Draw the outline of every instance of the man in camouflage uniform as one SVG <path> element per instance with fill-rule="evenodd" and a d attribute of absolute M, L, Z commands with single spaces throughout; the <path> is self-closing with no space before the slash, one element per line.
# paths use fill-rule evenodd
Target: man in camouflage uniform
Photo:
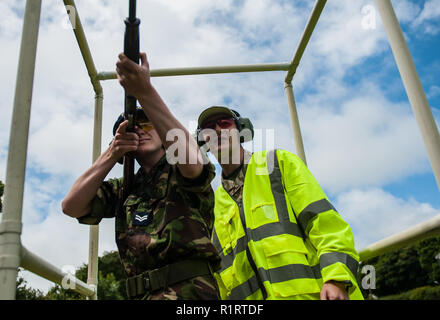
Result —
<path fill-rule="evenodd" d="M 117 73 L 120 82 L 127 92 L 137 98 L 142 107 L 137 110 L 138 116 L 135 132 L 126 132 L 128 121 L 124 121 L 122 116 L 116 121 L 113 132 L 114 139 L 107 150 L 100 156 L 90 168 L 77 179 L 62 204 L 63 212 L 78 219 L 80 223 L 97 224 L 104 218 L 115 218 L 116 241 L 121 259 L 127 275 L 127 293 L 130 298 L 143 299 L 218 299 L 218 288 L 211 271 L 218 269 L 220 259 L 216 250 L 210 241 L 213 225 L 213 215 L 214 195 L 210 184 L 215 174 L 213 165 L 203 159 L 195 141 L 183 126 L 175 119 L 150 82 L 149 68 L 145 53 L 141 53 L 141 66 L 137 65 L 121 54 L 117 63 Z M 134 178 L 133 187 L 126 200 L 122 198 L 122 178 L 103 181 L 107 174 L 126 152 L 133 152 L 140 167 Z M 166 151 L 175 142 L 179 147 L 174 154 L 178 159 L 175 165 L 167 161 Z M 170 129 L 179 129 L 184 139 L 168 142 L 165 135 Z M 181 150 L 187 151 L 182 157 Z M 191 155 L 195 161 L 190 161 Z"/>

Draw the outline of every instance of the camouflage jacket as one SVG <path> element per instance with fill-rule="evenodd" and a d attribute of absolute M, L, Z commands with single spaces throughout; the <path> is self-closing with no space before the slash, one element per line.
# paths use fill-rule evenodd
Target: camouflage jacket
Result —
<path fill-rule="evenodd" d="M 222 185 L 225 190 L 235 201 L 239 202 L 242 198 L 244 182 L 247 168 L 248 164 L 252 157 L 252 153 L 244 149 L 244 160 L 240 167 L 236 169 L 233 173 L 226 177 L 222 173 L 222 180 L 221 178 Z"/>
<path fill-rule="evenodd" d="M 103 182 L 92 202 L 92 208 L 90 213 L 78 219 L 80 223 L 89 224 L 98 224 L 102 218 L 111 218 L 116 217 L 115 222 L 116 241 L 121 259 L 128 277 L 137 275 L 145 271 L 155 269 L 174 262 L 185 259 L 204 259 L 210 261 L 214 271 L 219 265 L 220 259 L 216 250 L 210 241 L 214 220 L 213 210 L 214 202 L 214 195 L 210 184 L 215 174 L 214 166 L 210 163 L 206 164 L 201 175 L 193 180 L 188 180 L 181 175 L 175 165 L 169 165 L 165 156 L 158 161 L 148 175 L 142 168 L 136 173 L 132 192 L 122 205 L 121 201 L 122 189 L 122 179 L 110 179 Z"/>

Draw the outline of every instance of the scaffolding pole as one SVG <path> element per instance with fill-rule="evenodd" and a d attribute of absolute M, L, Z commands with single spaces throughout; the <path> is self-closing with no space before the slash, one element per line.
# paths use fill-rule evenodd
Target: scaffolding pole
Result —
<path fill-rule="evenodd" d="M 360 250 L 359 251 L 360 260 L 364 261 L 383 254 L 403 247 L 431 237 L 440 236 L 440 215 L 438 215 L 433 218 L 419 224 L 413 227 L 372 244 Z"/>
<path fill-rule="evenodd" d="M 70 20 L 76 38 L 93 87 L 95 94 L 94 125 L 92 163 L 99 157 L 101 150 L 102 124 L 102 115 L 103 93 L 102 87 L 98 78 L 98 74 L 95 66 L 93 60 L 76 6 L 74 0 L 63 0 L 67 11 L 73 10 L 75 12 L 68 12 L 71 19 Z M 89 228 L 89 246 L 88 269 L 88 276 L 87 283 L 95 289 L 94 295 L 88 298 L 95 300 L 97 299 L 98 274 L 98 255 L 99 233 L 99 225 L 91 225 Z"/>
<path fill-rule="evenodd" d="M 305 28 L 291 62 L 288 69 L 284 84 L 284 87 L 287 99 L 293 132 L 297 156 L 307 165 L 304 147 L 298 114 L 293 92 L 292 81 L 294 75 L 313 32 L 326 3 L 326 0 L 317 0 Z"/>
<path fill-rule="evenodd" d="M 215 66 L 188 67 L 176 68 L 169 68 L 153 69 L 149 72 L 151 77 L 179 76 L 188 75 L 217 74 L 228 73 L 264 72 L 267 71 L 285 71 L 289 70 L 290 64 L 286 62 L 282 63 L 269 63 L 257 64 L 237 65 Z M 97 79 L 102 80 L 108 80 L 117 79 L 116 71 L 104 71 L 98 73 Z"/>
<path fill-rule="evenodd" d="M 440 135 L 423 88 L 402 31 L 390 0 L 376 0 L 376 4 L 379 10 L 392 50 L 399 71 L 408 97 L 426 148 L 427 152 L 439 190 L 440 190 Z"/>
<path fill-rule="evenodd" d="M 87 284 L 94 287 L 95 291 L 93 295 L 86 298 L 88 299 L 97 300 L 98 272 L 98 260 L 99 238 L 99 225 L 91 225 L 89 228 L 89 244 L 88 271 L 88 275 Z M 102 129 L 102 116 L 103 94 L 96 94 L 95 99 L 94 122 L 93 143 L 93 147 L 92 162 L 95 162 L 100 155 L 101 151 Z"/>
<path fill-rule="evenodd" d="M 88 297 L 96 295 L 95 287 L 86 284 L 72 275 L 68 275 L 61 270 L 28 250 L 22 246 L 21 251 L 21 266 L 27 270 L 57 284 L 61 285 L 62 287 L 71 289 L 76 292 Z"/>
<path fill-rule="evenodd" d="M 296 149 L 296 154 L 304 163 L 307 166 L 306 158 L 305 153 L 302 136 L 300 126 L 296 105 L 293 92 L 292 83 L 285 83 L 285 90 L 288 102 L 288 104 L 291 120 L 294 138 Z"/>
<path fill-rule="evenodd" d="M 21 247 L 22 212 L 25 174 L 31 104 L 35 66 L 36 53 L 41 7 L 41 0 L 27 0 L 25 10 L 21 43 L 17 76 L 13 112 L 10 133 L 9 147 L 5 185 L 5 198 L 4 209 L 0 231 L 0 288 L 0 299 L 15 299 L 17 271 L 20 265 Z"/>
<path fill-rule="evenodd" d="M 285 82 L 289 84 L 292 80 L 298 66 L 309 41 L 318 21 L 326 3 L 326 0 L 317 0 L 307 23 L 296 50 L 285 79 Z"/>

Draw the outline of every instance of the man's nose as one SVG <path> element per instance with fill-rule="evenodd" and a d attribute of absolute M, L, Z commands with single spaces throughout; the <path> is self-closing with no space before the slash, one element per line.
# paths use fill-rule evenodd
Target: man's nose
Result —
<path fill-rule="evenodd" d="M 136 126 L 134 132 L 135 130 L 135 133 L 139 134 L 137 135 L 143 134 L 146 132 L 141 128 L 137 126 Z"/>

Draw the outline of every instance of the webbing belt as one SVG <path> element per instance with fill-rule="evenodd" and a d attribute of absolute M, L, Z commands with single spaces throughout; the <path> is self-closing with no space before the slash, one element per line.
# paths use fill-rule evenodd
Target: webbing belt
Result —
<path fill-rule="evenodd" d="M 166 288 L 167 286 L 199 276 L 212 274 L 210 266 L 208 262 L 200 260 L 186 260 L 167 265 L 161 268 L 155 269 L 127 279 L 126 282 L 126 286 L 127 296 L 130 298 L 138 297 L 157 290 Z"/>

